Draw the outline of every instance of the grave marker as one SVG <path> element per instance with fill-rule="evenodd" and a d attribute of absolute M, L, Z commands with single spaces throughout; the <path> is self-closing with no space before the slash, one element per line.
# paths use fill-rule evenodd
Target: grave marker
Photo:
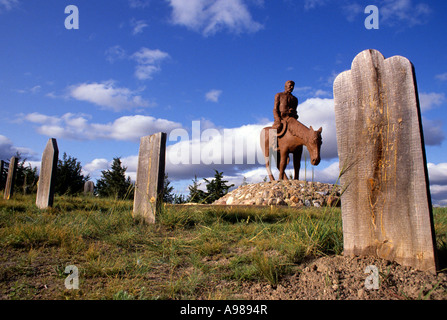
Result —
<path fill-rule="evenodd" d="M 166 143 L 167 137 L 167 133 L 158 133 L 153 135 L 141 137 L 140 144 L 137 173 L 134 197 L 133 216 L 136 218 L 141 218 L 148 223 L 155 223 L 155 216 L 162 201 L 160 198 L 163 187 L 165 171 Z"/>
<path fill-rule="evenodd" d="M 5 187 L 4 194 L 4 200 L 8 200 L 13 196 L 15 179 L 16 179 L 16 175 L 18 162 L 18 158 L 17 158 L 13 156 L 10 160 Z"/>
<path fill-rule="evenodd" d="M 352 63 L 352 69 L 342 73 L 334 80 L 334 94 L 337 138 L 342 184 L 346 188 L 341 201 L 345 255 L 370 255 L 394 261 L 406 266 L 411 266 L 420 270 L 435 272 L 437 267 L 436 256 L 436 247 L 422 127 L 418 94 L 413 65 L 405 57 L 397 56 L 385 60 L 382 54 L 375 50 L 365 50 L 356 56 Z"/>
<path fill-rule="evenodd" d="M 54 195 L 54 187 L 55 183 L 57 166 L 58 158 L 58 148 L 56 139 L 51 138 L 47 143 L 42 156 L 41 167 L 39 176 L 38 187 L 36 202 L 37 207 L 41 209 L 45 209 L 53 205 Z"/>
<path fill-rule="evenodd" d="M 93 196 L 94 190 L 94 185 L 93 181 L 86 181 L 84 185 L 84 195 L 89 196 Z"/>

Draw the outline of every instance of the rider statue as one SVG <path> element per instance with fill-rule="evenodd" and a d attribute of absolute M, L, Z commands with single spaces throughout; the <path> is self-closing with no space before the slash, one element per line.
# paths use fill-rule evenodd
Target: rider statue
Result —
<path fill-rule="evenodd" d="M 285 123 L 283 122 L 288 122 L 292 117 L 296 121 L 298 118 L 297 110 L 298 104 L 298 99 L 292 95 L 292 91 L 294 90 L 295 82 L 290 80 L 285 83 L 285 91 L 275 94 L 274 110 L 273 108 L 274 122 L 272 128 L 277 130 L 277 132 L 281 132 Z"/>

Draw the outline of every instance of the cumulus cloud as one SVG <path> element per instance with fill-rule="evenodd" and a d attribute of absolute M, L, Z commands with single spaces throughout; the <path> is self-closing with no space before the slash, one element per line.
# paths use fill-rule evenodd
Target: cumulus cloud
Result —
<path fill-rule="evenodd" d="M 440 184 L 447 185 L 447 163 L 442 163 L 436 164 L 432 163 L 428 163 L 427 165 L 429 174 L 429 179 L 431 184 Z"/>
<path fill-rule="evenodd" d="M 90 115 L 67 113 L 59 117 L 55 116 L 49 116 L 38 113 L 32 113 L 25 115 L 20 115 L 21 119 L 38 125 L 36 129 L 38 133 L 51 137 L 75 140 L 97 140 L 99 139 L 125 141 L 138 141 L 143 136 L 153 134 L 160 131 L 169 132 L 174 129 L 181 127 L 181 124 L 164 119 L 159 119 L 149 116 L 138 115 L 121 117 L 112 122 L 106 123 L 90 123 Z"/>
<path fill-rule="evenodd" d="M 222 94 L 222 90 L 218 90 L 215 89 L 211 90 L 205 94 L 205 97 L 207 101 L 216 102 L 220 101 L 219 100 L 220 95 Z"/>
<path fill-rule="evenodd" d="M 242 0 L 191 0 L 187 1 L 181 0 L 168 0 L 172 10 L 171 20 L 173 24 L 182 25 L 188 28 L 201 33 L 206 36 L 212 35 L 222 30 L 227 30 L 234 33 L 251 32 L 256 32 L 262 28 L 261 24 L 253 20 L 252 16 L 247 7 L 246 1 Z"/>
<path fill-rule="evenodd" d="M 425 145 L 431 146 L 435 146 L 443 144 L 442 143 L 445 139 L 445 135 L 442 126 L 442 121 L 438 120 L 430 120 L 424 117 L 422 117 L 423 130 L 424 138 Z"/>
<path fill-rule="evenodd" d="M 116 86 L 115 81 L 110 80 L 99 83 L 95 82 L 91 83 L 83 83 L 76 85 L 74 85 L 68 88 L 69 96 L 77 100 L 89 102 L 110 110 L 117 111 L 127 110 L 139 107 L 147 107 L 151 104 L 141 96 L 138 91 L 133 91 L 127 88 Z"/>
<path fill-rule="evenodd" d="M 14 144 L 12 140 L 11 140 L 7 137 L 3 135 L 0 135 L 0 159 L 2 160 L 9 161 L 11 157 L 16 155 L 18 153 L 21 155 L 22 159 L 25 158 L 29 160 L 37 159 L 36 158 L 36 153 L 32 150 L 28 148 L 14 146 Z"/>
<path fill-rule="evenodd" d="M 335 122 L 334 99 L 311 98 L 302 103 L 300 103 L 298 107 L 299 121 L 309 127 L 312 126 L 314 130 L 316 130 L 321 127 L 323 128 L 322 134 L 323 144 L 321 148 L 321 158 L 328 160 L 338 157 Z"/>
<path fill-rule="evenodd" d="M 431 92 L 433 93 L 420 93 L 419 96 L 421 111 L 424 112 L 429 110 L 442 104 L 446 101 L 445 94 L 443 93 L 437 93 Z"/>
<path fill-rule="evenodd" d="M 93 172 L 107 169 L 109 162 L 107 159 L 101 158 L 99 159 L 95 159 L 92 161 L 83 166 L 83 169 L 87 172 Z"/>
<path fill-rule="evenodd" d="M 169 58 L 169 54 L 158 49 L 153 50 L 148 48 L 143 47 L 138 51 L 134 53 L 131 57 L 131 59 L 135 60 L 137 63 L 135 75 L 139 80 L 145 80 L 152 79 L 153 74 L 161 70 L 160 65 L 161 61 L 165 60 L 165 59 Z"/>
<path fill-rule="evenodd" d="M 447 163 L 441 163 L 437 164 L 431 163 L 427 164 L 428 169 L 430 186 L 430 190 L 432 201 L 435 206 L 447 206 Z"/>

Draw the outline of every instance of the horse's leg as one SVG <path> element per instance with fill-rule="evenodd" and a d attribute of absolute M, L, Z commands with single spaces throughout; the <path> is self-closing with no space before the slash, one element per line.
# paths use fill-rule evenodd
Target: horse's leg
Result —
<path fill-rule="evenodd" d="M 285 179 L 285 171 L 287 164 L 288 155 L 286 152 L 282 151 L 278 154 L 278 161 L 279 167 L 278 165 L 279 173 L 279 180 L 287 180 L 287 176 Z"/>
<path fill-rule="evenodd" d="M 270 156 L 266 156 L 268 157 L 265 157 L 266 164 L 266 168 L 270 181 L 274 181 L 275 179 L 271 171 L 270 164 Z"/>
<path fill-rule="evenodd" d="M 299 146 L 293 153 L 293 157 L 294 173 L 294 178 L 295 180 L 299 180 L 300 163 L 302 155 L 303 150 L 303 146 Z"/>
<path fill-rule="evenodd" d="M 289 180 L 289 179 L 286 172 L 285 171 L 285 170 L 287 167 L 290 161 L 290 158 L 288 154 L 286 154 L 286 159 L 287 157 L 286 164 L 284 170 L 284 180 Z"/>

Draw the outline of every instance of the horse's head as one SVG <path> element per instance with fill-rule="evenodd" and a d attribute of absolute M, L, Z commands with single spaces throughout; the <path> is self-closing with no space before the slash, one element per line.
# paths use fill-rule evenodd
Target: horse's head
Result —
<path fill-rule="evenodd" d="M 306 146 L 309 152 L 311 160 L 311 164 L 315 166 L 319 164 L 321 160 L 320 155 L 320 150 L 322 143 L 322 139 L 321 135 L 322 129 L 321 127 L 316 131 L 313 130 L 312 126 L 310 126 L 310 138 L 307 145 Z"/>

